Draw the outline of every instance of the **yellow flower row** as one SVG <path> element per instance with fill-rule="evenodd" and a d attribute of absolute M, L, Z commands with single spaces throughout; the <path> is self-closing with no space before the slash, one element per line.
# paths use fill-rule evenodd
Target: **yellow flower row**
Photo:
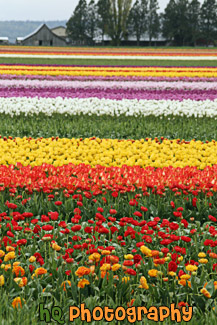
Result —
<path fill-rule="evenodd" d="M 100 138 L 91 139 L 87 138 L 83 140 L 73 138 L 71 139 L 64 138 L 60 139 L 47 138 L 39 139 L 17 138 L 5 141 L 0 138 L 0 165 L 4 165 L 15 164 L 19 162 L 25 166 L 29 165 L 33 166 L 42 165 L 43 163 L 52 164 L 55 166 L 60 166 L 72 163 L 76 165 L 83 163 L 93 166 L 99 165 L 108 166 L 118 166 L 127 165 L 131 166 L 138 165 L 142 167 L 150 166 L 157 167 L 164 167 L 171 166 L 176 167 L 195 166 L 202 170 L 207 166 L 211 166 L 217 163 L 217 147 L 215 141 L 205 143 L 193 140 L 187 143 L 178 140 L 164 140 L 160 143 L 150 139 L 147 141 L 143 139 L 139 140 L 131 140 L 99 139 Z"/>
<path fill-rule="evenodd" d="M 132 66 L 115 67 L 109 66 L 103 67 L 97 66 L 67 66 L 61 65 L 63 66 L 45 66 L 35 65 L 37 66 L 31 65 L 27 66 L 15 65 L 11 66 L 5 65 L 1 65 L 1 69 L 15 70 L 20 69 L 24 70 L 23 69 L 32 71 L 43 70 L 48 71 L 52 70 L 65 71 L 115 71 L 158 71 L 162 72 L 167 71 L 179 71 L 177 72 L 185 71 L 183 72 L 190 71 L 198 71 L 202 72 L 204 71 L 217 72 L 217 68 L 215 67 L 184 67 L 186 66 L 180 67 L 164 67 L 142 66 L 138 67 Z"/>
<path fill-rule="evenodd" d="M 70 67 L 60 66 L 56 67 L 34 66 L 24 66 L 26 67 L 18 66 L 9 67 L 7 66 L 1 66 L 0 74 L 27 75 L 57 75 L 80 76 L 131 76 L 150 77 L 148 76 L 157 77 L 197 77 L 217 77 L 217 68 L 205 68 L 167 67 L 161 67 L 157 68 L 151 67 Z"/>

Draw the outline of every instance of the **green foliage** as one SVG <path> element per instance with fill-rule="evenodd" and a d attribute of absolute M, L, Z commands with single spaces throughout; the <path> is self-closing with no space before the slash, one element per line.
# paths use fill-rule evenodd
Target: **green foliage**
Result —
<path fill-rule="evenodd" d="M 83 289 L 77 288 L 77 278 L 75 274 L 79 264 L 66 265 L 62 260 L 56 258 L 56 252 L 50 248 L 50 244 L 40 240 L 32 239 L 32 234 L 26 234 L 27 244 L 21 248 L 24 257 L 28 257 L 36 251 L 43 256 L 45 264 L 42 266 L 51 271 L 39 278 L 32 277 L 28 269 L 29 261 L 21 262 L 23 267 L 27 264 L 25 275 L 28 279 L 28 283 L 25 287 L 21 288 L 12 281 L 12 274 L 10 270 L 6 271 L 1 270 L 8 284 L 1 288 L 0 305 L 0 318 L 1 324 L 37 324 L 39 313 L 39 304 L 43 303 L 45 308 L 51 310 L 52 306 L 60 306 L 66 325 L 69 320 L 69 306 L 78 306 L 82 303 L 91 310 L 96 306 L 115 308 L 120 305 L 126 308 L 131 299 L 135 299 L 134 306 L 144 306 L 148 308 L 152 306 L 168 305 L 172 303 L 176 305 L 180 301 L 185 301 L 194 306 L 193 319 L 188 323 L 194 325 L 196 320 L 206 321 L 210 318 L 214 322 L 216 314 L 212 308 L 215 303 L 216 295 L 214 289 L 213 282 L 215 275 L 212 271 L 212 260 L 206 266 L 206 272 L 200 264 L 197 276 L 192 276 L 191 281 L 192 288 L 177 286 L 172 278 L 165 282 L 148 276 L 148 270 L 153 268 L 153 260 L 145 258 L 145 264 L 141 263 L 140 274 L 148 278 L 149 290 L 139 288 L 139 276 L 132 276 L 128 282 L 122 282 L 122 278 L 127 275 L 120 268 L 116 274 L 120 277 L 116 280 L 111 272 L 108 277 L 101 278 L 99 267 L 95 267 L 96 276 L 91 278 L 91 284 Z M 170 221 L 180 222 L 173 215 L 173 209 L 169 203 L 172 199 L 176 206 L 182 206 L 185 219 L 190 223 L 190 218 L 194 215 L 197 221 L 190 226 L 195 227 L 196 222 L 201 229 L 201 233 L 207 231 L 206 225 L 211 225 L 207 218 L 209 214 L 214 214 L 216 210 L 216 192 L 208 199 L 212 204 L 212 209 L 207 209 L 207 199 L 202 192 L 198 196 L 198 208 L 194 208 L 190 203 L 194 194 L 188 194 L 189 202 L 183 200 L 183 196 L 177 196 L 172 190 L 168 190 L 164 196 L 155 195 L 150 187 L 148 190 L 149 196 L 143 196 L 141 191 L 123 193 L 114 198 L 109 190 L 104 196 L 109 204 L 102 205 L 102 195 L 97 195 L 97 203 L 94 207 L 92 199 L 83 198 L 82 216 L 83 228 L 85 228 L 87 220 L 94 219 L 98 206 L 103 206 L 104 210 L 103 215 L 108 218 L 111 204 L 118 211 L 116 215 L 117 221 L 124 216 L 132 216 L 133 208 L 129 204 L 129 200 L 134 198 L 136 193 L 141 195 L 139 201 L 142 206 L 146 206 L 150 209 L 144 215 L 144 220 L 149 220 L 157 214 L 161 219 L 170 217 Z M 47 215 L 49 211 L 54 211 L 56 207 L 53 200 L 48 200 L 47 194 L 42 192 L 35 192 L 31 195 L 22 188 L 17 187 L 17 195 L 22 195 L 24 200 L 30 196 L 32 197 L 25 208 L 22 203 L 16 201 L 20 213 L 31 210 L 36 218 L 43 214 Z M 64 219 L 68 224 L 73 214 L 73 209 L 78 206 L 76 200 L 71 197 L 65 197 L 64 190 L 60 189 L 57 194 L 54 189 L 55 200 L 60 199 L 64 204 L 58 209 L 60 220 L 52 221 L 54 238 L 58 240 L 58 244 L 63 248 L 66 241 L 72 242 L 72 233 L 67 237 L 59 232 L 58 222 Z M 129 236 L 124 237 L 127 245 L 122 247 L 114 234 L 112 243 L 115 247 L 115 255 L 119 257 L 121 263 L 125 254 L 134 248 L 140 237 L 134 239 Z M 203 250 L 203 236 L 196 236 L 192 238 L 194 245 L 182 244 L 189 256 L 196 260 L 198 254 L 194 247 L 197 243 L 198 249 Z M 0 204 L 1 211 L 6 211 L 5 201 L 12 199 L 8 188 L 0 193 L 3 200 Z M 80 261 L 79 265 L 83 265 L 87 259 L 86 250 L 80 250 L 74 255 L 76 262 Z M 18 296 L 25 300 L 22 309 L 13 309 L 11 305 L 12 300 Z M 207 299 L 199 293 L 203 286 L 207 275 L 210 279 L 206 287 L 212 297 L 211 299 Z M 71 282 L 71 286 L 66 283 L 66 291 L 61 288 L 61 284 L 66 278 L 65 271 L 70 269 L 71 273 L 68 278 Z M 98 246 L 109 244 L 107 235 L 96 238 Z M 148 248 L 153 249 L 158 248 L 157 237 Z M 87 235 L 83 229 L 76 233 L 84 239 Z M 168 267 L 167 263 L 159 268 L 166 275 Z M 119 231 L 119 235 L 123 236 L 126 230 L 123 226 Z M 7 232 L 6 224 L 2 224 L 1 232 Z M 163 324 L 174 324 L 169 319 Z M 78 189 L 73 194 L 80 194 L 82 190 Z M 136 232 L 140 231 L 141 227 L 135 226 Z M 153 323 L 145 320 L 145 325 Z M 46 233 L 42 230 L 41 237 Z M 20 236 L 18 231 L 15 238 Z M 184 269 L 184 260 L 181 265 Z M 39 221 L 39 225 L 44 224 Z M 19 261 L 23 261 L 20 256 Z"/>
<path fill-rule="evenodd" d="M 111 37 L 113 46 L 114 45 L 120 45 L 120 42 L 122 38 L 126 37 L 127 25 L 127 21 L 131 6 L 132 0 L 110 0 L 110 5 L 109 18 L 107 34 Z"/>
<path fill-rule="evenodd" d="M 162 15 L 162 21 L 163 25 L 162 28 L 163 36 L 167 38 L 170 42 L 174 39 L 174 32 L 176 28 L 176 14 L 175 16 L 176 8 L 176 4 L 175 0 L 170 0 L 166 7 L 164 12 Z"/>
<path fill-rule="evenodd" d="M 142 66 L 187 66 L 198 66 L 198 60 L 159 60 L 161 59 L 156 60 L 138 59 L 134 60 L 130 59 L 112 59 L 114 58 L 108 59 L 87 59 L 89 58 L 81 59 L 58 59 L 42 58 L 44 59 L 38 58 L 0 58 L 0 63 L 9 64 L 17 63 L 18 64 L 31 64 L 66 65 L 101 66 Z M 216 60 L 200 60 L 199 66 L 216 66 Z"/>
<path fill-rule="evenodd" d="M 158 12 L 157 12 L 159 8 L 158 1 L 159 0 L 149 0 L 148 3 L 148 10 L 147 25 L 147 29 L 149 40 L 149 45 L 151 45 L 152 38 L 157 38 L 160 28 L 160 24 Z"/>
<path fill-rule="evenodd" d="M 7 115 L 1 114 L 0 135 L 5 136 L 19 137 L 30 136 L 35 138 L 40 137 L 53 137 L 51 136 L 83 138 L 95 136 L 100 138 L 139 139 L 147 137 L 153 138 L 162 136 L 170 139 L 174 139 L 178 138 L 188 140 L 195 139 L 203 141 L 217 139 L 217 121 L 212 118 L 203 118 L 167 117 L 161 118 L 152 116 L 148 117 L 128 117 L 122 116 L 118 117 L 102 116 L 89 116 L 85 115 L 75 116 L 64 116 L 60 114 L 53 114 L 51 118 L 41 113 L 37 116 L 29 117 L 22 115 L 18 117 L 14 116 L 13 118 Z"/>
<path fill-rule="evenodd" d="M 200 13 L 200 2 L 197 0 L 193 0 L 189 3 L 188 12 L 189 28 L 190 40 L 191 44 L 195 46 L 196 46 L 196 42 L 198 38 L 200 35 L 200 19 L 199 21 Z"/>
<path fill-rule="evenodd" d="M 97 25 L 101 34 L 102 38 L 102 43 L 104 39 L 104 36 L 108 28 L 109 18 L 110 1 L 108 0 L 99 0 L 97 3 Z"/>
<path fill-rule="evenodd" d="M 96 35 L 97 31 L 97 6 L 94 1 L 95 0 L 91 0 L 89 4 L 88 3 L 87 12 L 87 18 L 86 16 L 87 22 L 87 35 L 89 39 L 89 43 L 92 44 L 94 44 L 94 39 Z"/>
<path fill-rule="evenodd" d="M 206 39 L 206 43 L 213 42 L 217 37 L 217 1 L 215 0 L 204 0 L 204 1 L 201 8 L 201 29 L 203 37 Z"/>
<path fill-rule="evenodd" d="M 163 17 L 163 33 L 165 37 L 171 41 L 173 41 L 177 45 L 185 45 L 189 34 L 188 25 L 188 0 L 170 0 L 165 10 Z"/>
<path fill-rule="evenodd" d="M 80 0 L 78 4 L 75 9 L 73 14 L 67 23 L 67 33 L 70 38 L 74 41 L 86 42 L 87 38 L 87 4 L 86 0 Z"/>
<path fill-rule="evenodd" d="M 216 38 L 217 34 L 217 4 L 216 0 L 205 0 L 200 8 L 200 2 L 197 0 L 170 0 L 162 16 L 163 20 L 163 34 L 169 41 L 173 41 L 173 44 L 183 46 L 187 44 L 192 45 L 196 45 L 197 40 L 201 38 L 205 40 L 207 45 L 211 42 L 213 44 Z"/>
<path fill-rule="evenodd" d="M 137 45 L 139 45 L 141 36 L 147 31 L 147 25 L 148 5 L 148 1 L 146 0 L 136 0 L 136 1 L 130 11 L 128 21 L 128 33 L 133 35 L 136 36 L 137 41 Z"/>

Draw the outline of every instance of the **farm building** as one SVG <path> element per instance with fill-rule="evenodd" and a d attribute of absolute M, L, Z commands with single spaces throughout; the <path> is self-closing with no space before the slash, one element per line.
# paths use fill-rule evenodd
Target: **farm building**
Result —
<path fill-rule="evenodd" d="M 147 46 L 151 45 L 158 46 L 163 46 L 167 45 L 167 40 L 161 35 L 155 38 L 152 38 L 152 39 L 151 43 L 147 34 L 141 36 L 140 42 L 137 42 L 136 36 L 128 35 L 127 39 L 125 39 L 123 38 L 120 42 L 120 46 Z M 102 41 L 102 38 L 98 36 L 98 37 L 94 39 L 95 43 L 98 44 L 106 45 L 110 45 L 112 41 L 111 37 L 105 34 Z"/>
<path fill-rule="evenodd" d="M 58 26 L 51 29 L 51 30 L 54 34 L 63 38 L 66 38 L 67 36 L 66 31 L 66 27 L 62 26 Z"/>
<path fill-rule="evenodd" d="M 24 37 L 18 37 L 17 36 L 16 43 L 20 45 L 31 46 L 66 46 L 67 44 L 65 39 L 59 36 L 52 31 L 46 24 L 43 24 L 37 28 L 34 32 Z"/>
<path fill-rule="evenodd" d="M 8 37 L 0 37 L 0 45 L 5 45 L 9 44 L 9 40 Z"/>
<path fill-rule="evenodd" d="M 58 26 L 51 29 L 51 31 L 56 35 L 64 39 L 68 45 L 70 42 L 70 41 L 66 32 L 66 27 L 62 26 Z"/>

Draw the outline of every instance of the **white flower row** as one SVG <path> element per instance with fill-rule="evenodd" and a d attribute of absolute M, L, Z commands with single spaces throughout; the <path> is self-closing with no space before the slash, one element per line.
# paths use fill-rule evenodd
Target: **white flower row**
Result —
<path fill-rule="evenodd" d="M 47 54 L 6 54 L 2 53 L 1 52 L 0 57 L 6 57 L 11 58 L 9 57 L 24 58 L 34 58 L 65 59 L 108 59 L 129 60 L 127 59 L 134 60 L 195 60 L 199 61 L 204 60 L 217 60 L 217 56 L 211 56 L 213 55 L 207 56 L 168 56 L 160 56 L 132 55 L 79 55 L 69 54 L 61 55 L 63 54 L 54 55 L 56 54 L 51 55 Z"/>
<path fill-rule="evenodd" d="M 157 116 L 166 116 L 171 115 L 176 116 L 213 117 L 217 117 L 217 99 L 213 101 L 207 100 L 203 101 L 185 100 L 181 101 L 171 100 L 139 100 L 135 99 L 131 100 L 128 99 L 118 100 L 91 98 L 64 98 L 60 97 L 54 98 L 39 98 L 35 97 L 31 98 L 25 97 L 13 97 L 9 98 L 0 98 L 0 113 L 10 114 L 10 116 L 19 115 L 23 113 L 27 116 L 42 113 L 44 113 L 50 117 L 54 113 L 58 113 L 66 115 L 78 115 L 82 114 L 91 115 L 95 114 L 99 116 L 101 115 L 118 116 L 122 115 L 129 116 L 148 116 L 152 115 Z"/>

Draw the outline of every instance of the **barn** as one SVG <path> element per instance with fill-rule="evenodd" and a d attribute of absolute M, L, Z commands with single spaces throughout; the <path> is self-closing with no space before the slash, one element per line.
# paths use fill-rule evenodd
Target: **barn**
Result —
<path fill-rule="evenodd" d="M 20 45 L 31 46 L 66 46 L 67 44 L 65 39 L 55 34 L 46 24 L 42 24 L 42 25 L 38 27 L 35 31 L 28 35 L 24 37 L 17 37 L 16 42 L 16 43 Z"/>
<path fill-rule="evenodd" d="M 9 43 L 9 41 L 8 37 L 0 37 L 0 45 L 8 45 Z"/>
<path fill-rule="evenodd" d="M 63 38 L 66 38 L 67 36 L 66 31 L 66 27 L 62 26 L 59 26 L 55 27 L 51 29 L 54 34 Z"/>

